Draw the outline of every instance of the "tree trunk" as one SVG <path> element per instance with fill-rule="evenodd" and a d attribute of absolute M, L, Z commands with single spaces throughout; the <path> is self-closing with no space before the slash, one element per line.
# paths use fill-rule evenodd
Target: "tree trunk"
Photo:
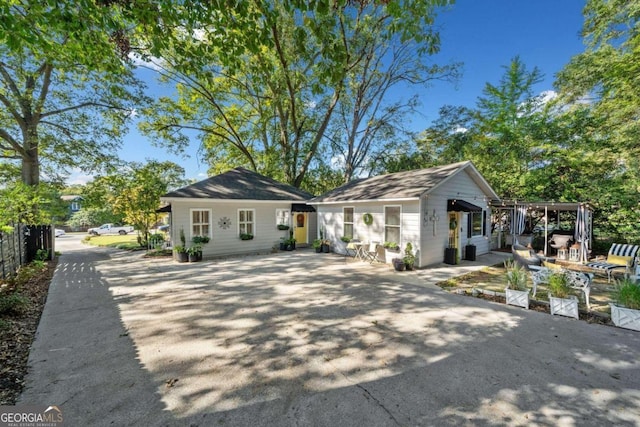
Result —
<path fill-rule="evenodd" d="M 39 162 L 38 151 L 37 147 L 35 148 L 31 148 L 22 159 L 22 179 L 23 183 L 27 185 L 34 186 L 39 184 L 40 167 Z"/>

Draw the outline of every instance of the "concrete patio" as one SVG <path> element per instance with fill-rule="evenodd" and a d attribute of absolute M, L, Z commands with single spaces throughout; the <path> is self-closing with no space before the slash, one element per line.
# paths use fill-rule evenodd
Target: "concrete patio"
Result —
<path fill-rule="evenodd" d="M 308 250 L 188 264 L 101 249 L 70 250 L 62 256 L 30 360 L 31 372 L 21 402 L 59 404 L 71 425 L 312 425 L 316 426 L 477 425 L 638 425 L 640 412 L 640 334 L 445 293 L 431 283 L 494 261 L 489 257 L 457 267 L 441 266 L 415 272 L 395 273 L 388 267 L 349 261 L 336 255 L 320 255 Z"/>

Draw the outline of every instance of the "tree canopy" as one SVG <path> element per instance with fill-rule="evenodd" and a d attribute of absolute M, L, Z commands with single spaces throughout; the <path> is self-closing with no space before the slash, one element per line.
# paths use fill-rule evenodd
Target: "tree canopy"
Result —
<path fill-rule="evenodd" d="M 381 121 L 370 120 L 363 124 L 365 118 L 382 110 L 380 102 L 368 103 L 350 97 L 363 89 L 366 96 L 401 80 L 421 82 L 449 72 L 448 68 L 428 67 L 419 61 L 439 49 L 439 37 L 434 25 L 436 7 L 446 5 L 449 1 L 379 2 L 374 1 L 306 2 L 280 0 L 268 3 L 247 3 L 233 13 L 213 14 L 193 29 L 176 28 L 171 35 L 172 44 L 165 47 L 154 67 L 159 68 L 164 79 L 177 83 L 177 96 L 160 98 L 158 105 L 145 111 L 152 118 L 142 127 L 146 132 L 158 134 L 174 148 L 182 146 L 187 138 L 183 130 L 197 130 L 214 171 L 233 166 L 242 165 L 300 187 L 310 170 L 326 162 L 317 154 L 330 152 L 323 146 L 327 132 L 335 122 L 336 110 L 361 110 L 359 117 L 343 114 L 342 119 L 358 134 L 372 129 L 371 135 L 383 136 Z M 377 77 L 371 90 L 362 85 L 363 72 L 372 76 L 384 72 L 377 67 L 388 60 L 392 71 Z M 410 68 L 407 54 L 398 56 L 403 46 L 411 51 L 414 60 Z M 357 159 L 347 155 L 350 170 L 355 159 L 357 167 L 365 155 Z M 340 144 L 353 144 L 354 136 Z M 372 136 L 364 140 L 364 146 L 372 143 Z M 394 60 L 394 53 L 405 62 Z"/>

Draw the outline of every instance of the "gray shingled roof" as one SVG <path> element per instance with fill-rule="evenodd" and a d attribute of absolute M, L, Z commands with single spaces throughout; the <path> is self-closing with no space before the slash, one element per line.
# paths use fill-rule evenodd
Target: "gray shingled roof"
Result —
<path fill-rule="evenodd" d="M 291 185 L 282 183 L 244 168 L 239 167 L 232 170 L 165 194 L 162 198 L 198 198 L 221 199 L 268 200 L 306 201 L 314 196 Z"/>
<path fill-rule="evenodd" d="M 432 190 L 447 179 L 469 166 L 480 179 L 484 181 L 470 161 L 466 161 L 448 165 L 381 175 L 369 178 L 355 180 L 310 200 L 309 203 L 343 202 L 370 200 L 417 198 L 423 194 Z M 489 186 L 489 191 L 493 193 Z"/>

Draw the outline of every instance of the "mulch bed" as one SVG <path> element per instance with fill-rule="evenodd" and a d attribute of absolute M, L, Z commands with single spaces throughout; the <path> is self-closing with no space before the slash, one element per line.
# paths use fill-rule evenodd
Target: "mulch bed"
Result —
<path fill-rule="evenodd" d="M 0 315 L 0 405 L 14 405 L 24 386 L 24 381 L 27 371 L 27 365 L 29 353 L 47 297 L 50 282 L 56 266 L 56 261 L 49 261 L 45 269 L 20 287 L 20 293 L 29 300 L 29 304 L 18 314 L 13 313 Z"/>

